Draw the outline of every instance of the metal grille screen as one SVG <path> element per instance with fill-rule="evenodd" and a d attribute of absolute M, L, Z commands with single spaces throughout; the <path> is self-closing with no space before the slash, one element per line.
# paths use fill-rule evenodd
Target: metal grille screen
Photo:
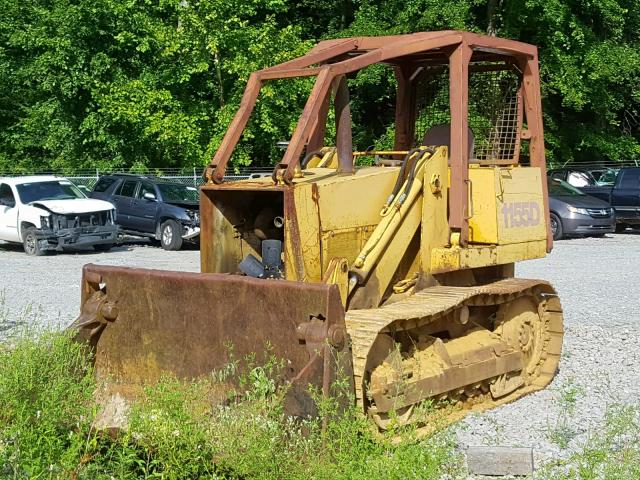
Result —
<path fill-rule="evenodd" d="M 469 78 L 469 107 L 468 120 L 473 136 L 473 149 L 470 159 L 480 161 L 509 163 L 514 160 L 515 152 L 520 148 L 518 120 L 522 114 L 519 93 L 520 77 L 518 73 L 512 70 L 485 71 L 484 68 L 492 68 L 488 65 L 474 66 L 483 70 L 471 72 Z M 415 144 L 421 144 L 426 134 L 436 126 L 450 125 L 448 68 L 444 67 L 425 68 L 419 76 L 417 91 L 417 112 L 415 130 Z"/>

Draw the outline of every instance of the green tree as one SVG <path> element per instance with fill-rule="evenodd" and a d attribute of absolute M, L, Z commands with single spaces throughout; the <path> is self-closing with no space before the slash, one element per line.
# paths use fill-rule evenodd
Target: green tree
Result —
<path fill-rule="evenodd" d="M 274 16 L 286 13 L 286 4 L 276 0 L 187 2 L 178 0 L 154 2 L 120 2 L 116 0 L 39 0 L 32 2 L 2 0 L 3 14 L 0 26 L 0 170 L 72 169 L 97 167 L 106 168 L 141 166 L 163 167 L 201 164 L 214 148 L 238 103 L 250 72 L 302 53 L 308 46 L 299 39 L 299 28 L 279 26 Z M 261 104 L 262 116 L 269 125 L 257 127 L 249 137 L 271 130 L 288 130 L 292 121 L 289 114 L 276 116 L 277 105 L 298 101 L 299 88 L 280 90 L 273 101 L 266 99 Z M 255 152 L 246 146 L 239 161 L 248 163 Z"/>
<path fill-rule="evenodd" d="M 443 29 L 458 29 L 493 34 L 539 45 L 546 143 L 549 163 L 562 164 L 575 161 L 624 160 L 640 158 L 640 0 L 517 0 L 507 2 L 503 0 L 418 0 L 379 2 L 363 0 L 356 6 L 353 23 L 338 35 L 346 36 L 394 34 Z M 363 123 L 359 134 L 371 140 L 385 132 L 385 126 L 375 124 L 381 117 L 386 118 L 386 129 L 393 128 L 390 117 L 375 113 L 392 95 L 394 82 L 389 72 L 383 75 L 368 75 L 359 82 L 366 85 L 363 103 L 358 111 L 365 112 L 362 119 L 374 119 Z"/>
<path fill-rule="evenodd" d="M 302 55 L 318 39 L 352 36 L 393 34 L 442 29 L 460 29 L 491 33 L 539 45 L 540 54 L 548 158 L 553 162 L 636 159 L 640 158 L 640 0 L 415 0 L 378 2 L 371 0 L 330 0 L 290 2 L 283 0 L 151 0 L 139 1 L 99 0 L 0 0 L 0 170 L 72 170 L 83 168 L 179 167 L 205 164 L 217 148 L 237 108 L 250 72 Z M 263 90 L 255 111 L 231 162 L 235 166 L 272 163 L 280 154 L 275 142 L 289 139 L 313 80 L 270 82 Z M 374 66 L 352 79 L 355 144 L 362 149 L 383 138 L 393 128 L 394 80 L 389 68 Z"/>
<path fill-rule="evenodd" d="M 498 32 L 502 35 L 539 45 L 545 118 L 546 138 L 550 162 L 556 162 L 639 159 L 640 155 L 640 0 L 523 0 L 505 3 L 500 12 Z"/>

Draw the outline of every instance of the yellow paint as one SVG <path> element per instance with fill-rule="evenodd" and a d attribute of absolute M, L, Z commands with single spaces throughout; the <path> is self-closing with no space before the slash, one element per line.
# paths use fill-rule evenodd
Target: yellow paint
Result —
<path fill-rule="evenodd" d="M 403 278 L 394 279 L 394 275 L 404 259 L 411 264 L 407 273 L 410 278 L 413 274 L 411 267 L 417 268 L 419 264 L 413 260 L 420 253 L 415 251 L 414 258 L 406 258 L 407 254 L 411 257 L 413 252 L 409 251 L 409 247 L 421 224 L 422 204 L 417 198 L 408 205 L 407 211 L 403 216 L 403 220 L 393 234 L 387 237 L 382 236 L 379 245 L 383 255 L 377 257 L 379 261 L 375 261 L 377 250 L 372 251 L 372 257 L 365 262 L 362 270 L 353 267 L 351 271 L 366 272 L 371 277 L 376 281 L 364 286 L 369 300 L 376 304 L 382 299 L 385 293 L 395 282 Z"/>
<path fill-rule="evenodd" d="M 374 230 L 376 226 L 376 224 L 334 230 L 326 230 L 322 232 L 322 251 L 323 269 L 326 271 L 332 258 L 338 256 L 342 256 L 350 260 L 352 263 Z"/>
<path fill-rule="evenodd" d="M 285 235 L 285 260 L 294 261 L 294 254 L 305 263 L 305 281 L 320 281 L 333 257 L 344 257 L 351 264 L 380 221 L 379 210 L 391 191 L 399 168 L 366 167 L 357 170 L 355 175 L 336 175 L 334 171 L 326 169 L 309 169 L 305 171 L 305 177 L 294 183 L 294 192 L 297 226 L 301 242 L 299 249 L 293 244 L 291 235 Z M 299 280 L 294 270 L 286 267 L 286 279 Z M 293 225 L 285 231 L 292 232 Z"/>
<path fill-rule="evenodd" d="M 339 290 L 343 306 L 346 306 L 348 294 L 348 263 L 346 258 L 332 258 L 323 278 L 323 283 L 337 285 Z"/>
<path fill-rule="evenodd" d="M 472 202 L 470 202 L 469 211 L 470 218 L 469 221 L 469 241 L 473 243 L 498 243 L 497 207 L 496 186 L 496 168 L 469 168 L 469 178 L 471 182 Z"/>
<path fill-rule="evenodd" d="M 426 186 L 423 193 L 422 206 L 421 245 L 420 257 L 422 270 L 427 274 L 431 271 L 431 252 L 433 248 L 446 246 L 449 239 L 449 230 L 447 216 L 448 194 L 448 177 L 447 154 L 446 147 L 437 151 L 425 167 L 424 176 Z M 439 189 L 434 183 L 435 178 L 439 182 Z"/>
<path fill-rule="evenodd" d="M 311 282 L 320 282 L 323 274 L 322 256 L 318 255 L 320 240 L 320 220 L 317 203 L 314 196 L 312 183 L 301 183 L 292 189 L 295 207 L 295 216 L 285 214 L 285 231 L 284 254 L 285 276 L 288 280 Z M 299 237 L 299 244 L 294 243 L 294 231 Z M 303 265 L 303 272 L 300 272 L 300 265 Z"/>
<path fill-rule="evenodd" d="M 544 209 L 542 186 L 542 180 L 539 168 L 523 167 L 519 168 L 500 169 L 498 179 L 499 188 L 497 197 L 498 235 L 498 243 L 504 244 L 535 240 L 546 240 L 546 224 L 547 214 Z M 511 207 L 511 212 L 505 212 L 505 207 Z"/>
<path fill-rule="evenodd" d="M 469 237 L 471 243 L 494 244 L 508 244 L 545 239 L 546 233 L 542 186 L 539 168 L 526 167 L 488 167 L 470 166 L 469 173 L 472 193 L 469 210 L 471 217 L 469 221 L 470 228 Z"/>
<path fill-rule="evenodd" d="M 505 264 L 544 256 L 546 233 L 542 208 L 543 202 L 542 181 L 539 169 L 527 167 L 488 167 L 473 165 L 469 167 L 470 189 L 470 243 L 465 247 L 450 239 L 448 224 L 448 193 L 450 173 L 447 148 L 440 146 L 428 160 L 426 155 L 419 161 L 415 181 L 404 203 L 393 202 L 385 215 L 380 215 L 381 207 L 386 204 L 397 178 L 399 167 L 361 167 L 352 175 L 338 175 L 333 168 L 307 168 L 301 178 L 295 178 L 291 186 L 275 185 L 269 177 L 204 188 L 242 191 L 258 196 L 263 192 L 279 192 L 285 200 L 284 262 L 286 279 L 307 282 L 322 282 L 330 270 L 334 259 L 344 259 L 350 272 L 360 279 L 359 289 L 365 292 L 366 302 L 375 302 L 391 291 L 394 284 L 419 272 L 426 276 L 437 273 Z M 224 271 L 231 271 L 247 253 L 259 254 L 258 245 L 250 238 L 238 239 L 233 226 L 241 218 L 227 218 L 222 211 L 216 211 L 214 218 L 217 263 L 209 262 Z M 258 212 L 244 212 L 242 217 L 249 220 Z M 328 148 L 323 156 L 327 158 L 335 152 Z"/>
<path fill-rule="evenodd" d="M 414 208 L 414 203 L 422 194 L 423 177 L 425 165 L 429 162 L 431 155 L 427 153 L 415 162 L 415 181 L 409 186 L 409 180 L 405 181 L 388 207 L 382 210 L 382 218 L 376 229 L 358 256 L 354 265 L 361 270 L 361 274 L 367 272 L 376 265 L 388 244 L 397 233 L 400 227 L 407 217 L 408 212 Z"/>
<path fill-rule="evenodd" d="M 506 264 L 531 259 L 544 257 L 546 253 L 546 240 L 534 240 L 534 241 L 501 245 L 489 245 L 485 246 L 471 245 L 465 248 L 459 246 L 447 248 L 436 248 L 431 251 L 431 273 L 440 273 L 472 268 Z"/>
<path fill-rule="evenodd" d="M 320 213 L 323 231 L 327 231 L 355 227 L 362 227 L 372 225 L 377 225 L 380 221 L 379 210 L 386 200 L 394 185 L 399 169 L 395 167 L 365 167 L 357 170 L 354 175 L 336 175 L 318 180 L 317 182 Z M 311 181 L 316 171 L 311 171 L 304 179 Z"/>
<path fill-rule="evenodd" d="M 335 147 L 323 147 L 320 151 L 318 155 L 313 156 L 309 161 L 306 166 L 308 169 L 315 168 L 330 168 L 334 169 L 338 167 L 338 162 L 337 151 Z"/>

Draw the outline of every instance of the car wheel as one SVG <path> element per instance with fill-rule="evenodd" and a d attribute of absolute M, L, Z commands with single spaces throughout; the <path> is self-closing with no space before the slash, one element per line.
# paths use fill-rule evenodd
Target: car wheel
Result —
<path fill-rule="evenodd" d="M 558 240 L 562 239 L 563 235 L 563 230 L 562 223 L 559 217 L 554 213 L 550 213 L 550 223 L 552 235 L 554 240 Z"/>
<path fill-rule="evenodd" d="M 97 252 L 106 252 L 110 251 L 113 247 L 115 245 L 111 244 L 95 244 L 97 245 L 93 245 L 93 249 Z"/>
<path fill-rule="evenodd" d="M 41 249 L 38 241 L 37 234 L 37 229 L 33 228 L 28 228 L 23 231 L 23 247 L 26 254 L 32 256 L 42 256 L 46 254 L 46 251 Z"/>
<path fill-rule="evenodd" d="M 625 231 L 627 229 L 627 225 L 623 223 L 617 223 L 615 228 L 615 232 L 617 233 L 621 233 Z"/>
<path fill-rule="evenodd" d="M 183 241 L 182 236 L 182 229 L 179 223 L 174 220 L 166 220 L 161 226 L 161 231 L 160 240 L 162 248 L 166 250 L 180 250 Z"/>

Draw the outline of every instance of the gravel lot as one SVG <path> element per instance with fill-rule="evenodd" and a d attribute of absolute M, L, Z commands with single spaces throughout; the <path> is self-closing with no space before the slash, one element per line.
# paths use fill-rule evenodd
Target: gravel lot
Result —
<path fill-rule="evenodd" d="M 199 251 L 194 249 L 169 252 L 141 241 L 114 247 L 109 253 L 98 253 L 90 249 L 41 257 L 26 257 L 21 246 L 0 242 L 0 295 L 4 292 L 6 306 L 17 314 L 28 307 L 46 313 L 46 321 L 54 328 L 64 328 L 72 322 L 79 312 L 80 286 L 83 265 L 90 263 L 169 270 L 191 271 L 196 272 L 200 271 L 199 258 Z"/>
<path fill-rule="evenodd" d="M 518 277 L 547 279 L 554 285 L 559 294 L 564 309 L 565 335 L 559 374 L 547 389 L 525 397 L 514 403 L 477 415 L 467 417 L 458 428 L 458 438 L 461 445 L 504 445 L 533 447 L 535 464 L 539 465 L 546 460 L 566 458 L 591 436 L 598 435 L 607 406 L 615 403 L 638 404 L 640 396 L 639 374 L 640 370 L 640 234 L 631 232 L 599 238 L 572 239 L 556 242 L 553 252 L 545 259 L 522 262 L 515 268 Z M 571 391 L 578 393 L 575 405 L 569 405 L 565 399 Z M 559 448 L 562 441 L 568 441 L 568 448 Z"/>
<path fill-rule="evenodd" d="M 537 465 L 548 459 L 566 457 L 592 435 L 597 435 L 607 405 L 614 403 L 637 403 L 640 396 L 640 310 L 639 306 L 640 290 L 640 234 L 627 233 L 598 238 L 574 239 L 557 242 L 553 253 L 545 259 L 523 262 L 517 266 L 517 276 L 550 280 L 559 292 L 565 312 L 565 342 L 559 374 L 548 389 L 492 411 L 467 417 L 456 429 L 460 445 L 505 445 L 533 447 Z M 19 247 L 0 243 L 0 291 L 5 293 L 5 305 L 16 313 L 30 306 L 46 313 L 46 319 L 52 327 L 65 327 L 77 315 L 80 292 L 81 267 L 86 263 L 93 263 L 189 271 L 199 271 L 199 252 L 195 251 L 166 252 L 159 248 L 140 243 L 116 247 L 109 253 L 82 252 L 38 258 L 27 258 Z M 569 390 L 578 393 L 573 413 L 562 399 Z M 569 447 L 561 448 L 554 432 L 561 434 Z M 8 327 L 0 325 L 0 333 Z"/>

